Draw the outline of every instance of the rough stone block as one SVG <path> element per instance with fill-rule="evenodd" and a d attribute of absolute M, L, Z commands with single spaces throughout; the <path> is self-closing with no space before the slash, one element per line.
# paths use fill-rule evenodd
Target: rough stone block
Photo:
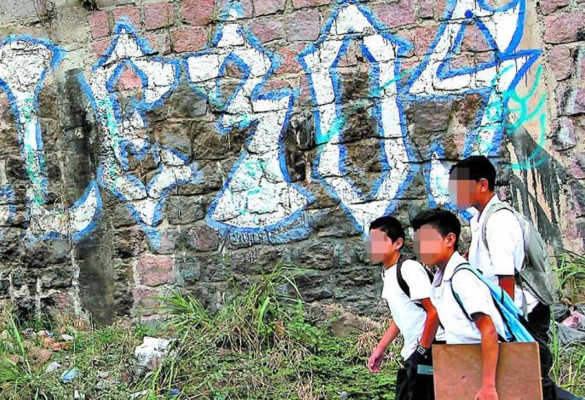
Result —
<path fill-rule="evenodd" d="M 549 65 L 554 74 L 557 81 L 561 81 L 570 77 L 573 65 L 573 60 L 571 54 L 571 50 L 565 46 L 560 45 L 558 46 L 554 46 L 548 53 L 547 60 L 548 58 Z"/>
<path fill-rule="evenodd" d="M 219 237 L 217 231 L 206 225 L 199 225 L 190 229 L 188 235 L 188 246 L 196 250 L 204 252 L 216 250 L 218 246 L 219 242 Z"/>
<path fill-rule="evenodd" d="M 563 151 L 573 147 L 576 145 L 576 140 L 574 123 L 572 119 L 565 117 L 556 120 L 553 126 L 553 136 L 552 141 L 555 149 L 559 151 Z"/>
<path fill-rule="evenodd" d="M 207 33 L 205 29 L 200 27 L 186 27 L 184 28 L 176 28 L 171 31 L 172 45 L 174 51 L 178 53 L 185 52 L 194 52 L 204 47 L 207 43 Z"/>
<path fill-rule="evenodd" d="M 279 48 L 279 53 L 282 58 L 282 62 L 277 71 L 279 73 L 295 73 L 299 72 L 303 70 L 302 66 L 298 60 L 297 57 L 300 51 L 304 50 L 305 45 L 301 43 L 294 43 L 283 47 Z"/>
<path fill-rule="evenodd" d="M 255 21 L 250 24 L 251 31 L 264 43 L 283 38 L 284 34 L 282 23 L 280 20 L 273 18 L 268 19 L 260 20 Z"/>
<path fill-rule="evenodd" d="M 170 256 L 164 256 L 142 255 L 138 260 L 136 267 L 136 272 L 137 270 L 139 284 L 147 286 L 156 286 L 173 282 L 173 273 L 174 259 Z"/>
<path fill-rule="evenodd" d="M 545 17 L 545 27 L 544 42 L 555 44 L 562 43 L 568 43 L 583 40 L 585 39 L 585 12 L 570 12 L 568 13 L 558 13 Z"/>
<path fill-rule="evenodd" d="M 157 290 L 146 288 L 136 288 L 133 292 L 134 306 L 135 310 L 139 311 L 142 315 L 151 315 L 157 312 L 155 308 L 159 306 L 161 302 L 156 298 L 161 295 Z"/>
<path fill-rule="evenodd" d="M 92 13 L 88 18 L 92 38 L 97 39 L 105 37 L 110 34 L 109 19 L 109 13 L 106 11 L 98 11 Z"/>
<path fill-rule="evenodd" d="M 571 163 L 569 170 L 571 175 L 577 179 L 585 179 L 585 152 L 580 152 L 574 155 L 573 155 Z"/>
<path fill-rule="evenodd" d="M 393 28 L 414 23 L 415 21 L 415 13 L 413 0 L 399 0 L 398 2 L 392 3 L 382 3 L 372 6 L 372 9 L 381 21 L 389 27 Z"/>
<path fill-rule="evenodd" d="M 419 0 L 419 12 L 418 14 L 420 19 L 431 19 L 435 18 L 435 5 L 436 1 L 434 0 Z"/>
<path fill-rule="evenodd" d="M 254 0 L 254 9 L 257 16 L 262 15 L 273 14 L 284 10 L 286 2 L 286 0 Z"/>
<path fill-rule="evenodd" d="M 144 12 L 145 26 L 147 30 L 152 30 L 157 29 L 168 26 L 173 24 L 174 17 L 174 13 L 173 9 L 172 4 L 164 3 L 156 3 L 154 4 L 147 4 L 144 8 Z"/>
<path fill-rule="evenodd" d="M 327 5 L 331 3 L 331 0 L 292 0 L 292 4 L 294 9 L 309 7 L 314 7 L 318 6 Z"/>
<path fill-rule="evenodd" d="M 37 14 L 34 0 L 4 0 L 0 2 L 0 24 L 6 24 L 11 22 L 33 17 L 36 18 Z"/>
<path fill-rule="evenodd" d="M 540 1 L 539 3 L 542 10 L 545 15 L 551 14 L 557 10 L 566 6 L 569 4 L 569 0 L 548 0 L 544 1 Z"/>
<path fill-rule="evenodd" d="M 314 41 L 319 37 L 320 29 L 320 16 L 318 12 L 314 10 L 303 10 L 292 13 L 287 16 L 285 28 L 287 41 L 291 42 L 302 41 Z"/>
<path fill-rule="evenodd" d="M 214 0 L 187 0 L 183 2 L 181 8 L 181 12 L 182 20 L 187 23 L 193 25 L 205 25 L 209 23 L 213 18 L 214 12 Z"/>
<path fill-rule="evenodd" d="M 136 29 L 140 29 L 141 25 L 140 9 L 136 7 L 122 7 L 114 9 L 114 20 L 116 24 L 121 18 L 127 19 Z"/>
<path fill-rule="evenodd" d="M 203 219 L 205 217 L 207 206 L 207 198 L 198 196 L 196 197 L 172 196 L 167 202 L 165 211 L 165 215 L 169 222 L 174 225 L 187 224 Z"/>

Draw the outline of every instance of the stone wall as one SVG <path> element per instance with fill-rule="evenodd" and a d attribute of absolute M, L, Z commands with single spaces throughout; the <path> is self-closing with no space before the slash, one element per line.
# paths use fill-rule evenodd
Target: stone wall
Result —
<path fill-rule="evenodd" d="M 301 266 L 306 272 L 298 282 L 305 300 L 341 303 L 361 312 L 375 312 L 380 292 L 379 270 L 366 262 L 362 237 L 372 219 L 389 212 L 408 223 L 408 213 L 425 206 L 449 206 L 446 180 L 449 167 L 455 160 L 477 152 L 490 156 L 498 166 L 500 193 L 515 202 L 537 224 L 557 254 L 564 248 L 582 251 L 585 237 L 585 156 L 582 136 L 585 108 L 585 1 L 409 0 L 336 1 L 326 0 L 25 0 L 0 3 L 0 133 L 0 296 L 15 301 L 23 315 L 49 310 L 91 312 L 98 321 L 107 322 L 120 315 L 132 314 L 153 319 L 158 297 L 177 285 L 186 287 L 211 307 L 217 307 L 249 279 L 283 262 Z"/>

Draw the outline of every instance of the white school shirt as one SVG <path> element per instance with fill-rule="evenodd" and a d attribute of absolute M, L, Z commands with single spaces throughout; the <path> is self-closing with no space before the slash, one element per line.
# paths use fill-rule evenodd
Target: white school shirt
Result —
<path fill-rule="evenodd" d="M 409 288 L 410 292 L 410 299 L 404 292 L 398 284 L 396 264 L 383 272 L 383 288 L 381 297 L 387 301 L 394 321 L 400 330 L 404 338 L 404 345 L 400 353 L 404 360 L 408 359 L 415 350 L 422 336 L 427 315 L 425 310 L 417 305 L 415 301 L 431 297 L 431 283 L 428 275 L 423 266 L 418 262 L 414 260 L 405 260 L 402 265 L 401 270 L 402 276 Z M 436 336 L 436 340 L 444 340 L 444 334 L 440 328 Z"/>
<path fill-rule="evenodd" d="M 484 242 L 484 231 L 485 217 L 489 208 L 501 202 L 495 193 L 480 215 L 478 211 L 470 221 L 472 237 L 468 255 L 469 263 L 481 270 L 484 276 L 498 285 L 498 275 L 513 275 L 523 269 L 525 255 L 523 234 L 521 226 L 513 213 L 509 210 L 500 210 L 490 216 L 486 228 L 486 237 L 489 244 L 489 251 Z M 532 294 L 516 285 L 514 293 L 514 302 L 521 311 L 525 300 L 527 312 L 530 313 L 539 302 Z"/>
<path fill-rule="evenodd" d="M 466 316 L 479 312 L 490 316 L 497 332 L 501 337 L 505 337 L 505 326 L 501 316 L 494 303 L 488 287 L 472 272 L 468 270 L 460 271 L 453 277 L 454 270 L 458 265 L 469 263 L 456 251 L 451 257 L 443 273 L 439 270 L 436 274 L 432 286 L 432 295 L 431 299 L 437 310 L 442 325 L 445 331 L 446 343 L 451 344 L 472 344 L 481 342 L 481 334 L 474 322 Z M 467 313 L 466 315 L 455 298 L 452 291 L 452 285 L 459 297 Z"/>

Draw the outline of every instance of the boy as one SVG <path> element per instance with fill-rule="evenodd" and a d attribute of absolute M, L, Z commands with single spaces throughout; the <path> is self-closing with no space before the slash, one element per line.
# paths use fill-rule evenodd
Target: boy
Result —
<path fill-rule="evenodd" d="M 447 344 L 481 343 L 482 357 L 482 385 L 474 400 L 497 400 L 496 383 L 496 371 L 498 359 L 498 336 L 506 337 L 504 322 L 492 299 L 489 289 L 474 273 L 468 270 L 462 270 L 454 274 L 456 268 L 468 262 L 457 252 L 461 226 L 456 216 L 448 211 L 436 209 L 421 212 L 410 222 L 415 232 L 414 238 L 415 252 L 423 264 L 436 265 L 438 269 L 432 284 L 431 298 L 443 327 Z M 461 306 L 456 299 L 454 293 L 460 298 Z M 471 316 L 473 321 L 468 320 L 467 315 Z"/>
<path fill-rule="evenodd" d="M 527 290 L 522 290 L 516 283 L 515 274 L 522 270 L 525 256 L 523 232 L 517 219 L 510 210 L 503 209 L 493 213 L 486 222 L 485 218 L 491 207 L 497 207 L 501 202 L 495 192 L 496 169 L 486 156 L 471 156 L 459 162 L 451 168 L 449 183 L 451 201 L 461 209 L 473 207 L 479 211 L 470 221 L 472 238 L 468 253 L 468 262 L 481 270 L 485 277 L 496 283 L 508 293 L 520 310 L 524 310 L 533 335 L 539 342 L 544 398 L 575 399 L 574 395 L 556 386 L 549 376 L 553 361 L 550 351 L 546 345 L 549 341 L 548 332 L 551 319 L 550 307 L 542 303 Z"/>
<path fill-rule="evenodd" d="M 525 256 L 523 233 L 519 222 L 510 210 L 503 209 L 492 214 L 486 224 L 485 217 L 489 209 L 501 202 L 495 192 L 496 169 L 486 156 L 472 156 L 459 162 L 451 168 L 449 183 L 451 200 L 461 209 L 473 207 L 479 211 L 470 221 L 472 238 L 468 254 L 468 259 L 470 263 L 480 269 L 486 277 L 504 289 L 513 300 L 520 310 L 526 310 L 526 317 L 535 335 L 544 342 L 548 342 L 548 331 L 550 323 L 550 308 L 537 300 L 529 291 L 521 289 L 516 283 L 515 274 L 522 270 Z"/>
<path fill-rule="evenodd" d="M 370 224 L 369 250 L 371 259 L 374 263 L 382 263 L 384 267 L 383 278 L 384 284 L 382 296 L 388 302 L 393 320 L 367 362 L 369 370 L 375 373 L 380 372 L 380 368 L 386 349 L 401 332 L 404 338 L 404 345 L 401 351 L 401 355 L 405 361 L 405 368 L 398 371 L 396 383 L 396 400 L 421 400 L 434 399 L 432 375 L 419 374 L 419 365 L 431 365 L 430 348 L 438 328 L 438 320 L 435 308 L 430 300 L 431 284 L 429 275 L 421 264 L 413 260 L 401 259 L 401 250 L 404 244 L 405 236 L 404 230 L 398 220 L 390 216 L 386 216 L 377 219 Z M 400 264 L 400 273 L 409 290 L 410 296 L 401 288 L 398 278 L 398 264 Z"/>

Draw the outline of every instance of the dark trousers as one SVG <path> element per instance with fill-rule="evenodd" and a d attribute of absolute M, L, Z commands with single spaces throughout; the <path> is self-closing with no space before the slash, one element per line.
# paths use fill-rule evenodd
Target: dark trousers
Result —
<path fill-rule="evenodd" d="M 548 335 L 551 319 L 551 314 L 550 307 L 545 305 L 539 302 L 536 307 L 527 315 L 527 319 L 531 329 L 531 333 L 544 343 L 549 343 L 549 335 Z"/>
<path fill-rule="evenodd" d="M 539 346 L 543 395 L 543 400 L 557 400 L 557 387 L 550 377 L 550 372 L 553 362 L 552 354 L 549 347 L 549 338 L 548 334 L 551 317 L 550 307 L 538 302 L 538 305 L 529 313 L 527 317 L 531 333 L 535 338 Z"/>
<path fill-rule="evenodd" d="M 434 392 L 433 375 L 418 374 L 418 365 L 432 366 L 432 353 L 430 350 L 423 361 L 419 361 L 416 351 L 406 360 L 404 368 L 399 369 L 397 373 L 396 384 L 396 391 L 395 400 L 434 400 Z"/>

